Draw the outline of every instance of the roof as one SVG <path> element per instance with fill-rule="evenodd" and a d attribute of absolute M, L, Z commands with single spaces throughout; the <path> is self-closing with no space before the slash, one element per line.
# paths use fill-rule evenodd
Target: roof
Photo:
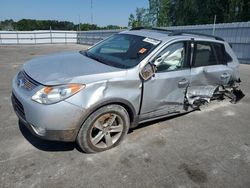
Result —
<path fill-rule="evenodd" d="M 166 33 L 158 32 L 157 32 L 153 30 L 144 29 L 140 30 L 128 30 L 121 33 L 135 35 L 151 38 L 163 41 L 168 40 L 166 39 L 170 38 Z"/>
<path fill-rule="evenodd" d="M 168 41 L 171 39 L 178 38 L 176 37 L 187 39 L 194 38 L 205 39 L 203 38 L 208 39 L 214 40 L 225 41 L 221 38 L 216 36 L 203 34 L 199 33 L 182 31 L 174 30 L 166 30 L 158 28 L 135 28 L 130 30 L 124 31 L 121 33 L 135 35 L 151 38 L 163 41 L 164 42 Z"/>

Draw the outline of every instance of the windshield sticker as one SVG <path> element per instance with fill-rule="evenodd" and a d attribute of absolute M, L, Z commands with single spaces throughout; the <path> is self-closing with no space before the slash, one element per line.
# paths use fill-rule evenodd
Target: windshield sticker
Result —
<path fill-rule="evenodd" d="M 158 45 L 160 42 L 161 41 L 154 39 L 150 38 L 146 38 L 142 41 L 150 43 L 154 45 Z"/>
<path fill-rule="evenodd" d="M 147 50 L 146 48 L 141 48 L 139 51 L 140 54 L 144 54 Z"/>

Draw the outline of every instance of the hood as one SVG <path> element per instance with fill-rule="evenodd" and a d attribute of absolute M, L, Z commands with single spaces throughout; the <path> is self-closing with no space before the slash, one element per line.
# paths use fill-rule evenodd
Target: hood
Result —
<path fill-rule="evenodd" d="M 109 66 L 89 58 L 85 56 L 79 52 L 65 52 L 67 53 L 62 53 L 39 57 L 31 60 L 24 64 L 23 68 L 26 73 L 33 79 L 38 82 L 45 85 L 56 85 L 69 83 L 75 80 L 80 80 L 76 79 L 83 76 L 99 74 L 115 72 L 124 70 L 115 67 Z"/>

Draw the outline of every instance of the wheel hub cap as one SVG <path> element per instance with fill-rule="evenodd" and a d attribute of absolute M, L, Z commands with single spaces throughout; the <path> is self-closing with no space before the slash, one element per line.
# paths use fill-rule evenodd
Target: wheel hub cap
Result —
<path fill-rule="evenodd" d="M 100 116 L 93 124 L 93 126 L 91 130 L 90 137 L 91 142 L 95 147 L 100 148 L 105 148 L 110 147 L 116 143 L 118 141 L 122 134 L 123 128 L 123 123 L 122 118 L 118 115 L 114 113 L 108 113 Z"/>

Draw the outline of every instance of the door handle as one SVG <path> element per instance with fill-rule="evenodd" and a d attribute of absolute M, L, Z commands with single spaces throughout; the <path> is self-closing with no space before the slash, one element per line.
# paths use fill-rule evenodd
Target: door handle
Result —
<path fill-rule="evenodd" d="M 179 87 L 181 87 L 185 86 L 190 82 L 188 80 L 184 79 L 182 79 L 182 80 L 178 82 Z"/>
<path fill-rule="evenodd" d="M 229 78 L 230 75 L 227 73 L 223 73 L 220 77 L 222 78 L 220 79 L 225 79 Z"/>

